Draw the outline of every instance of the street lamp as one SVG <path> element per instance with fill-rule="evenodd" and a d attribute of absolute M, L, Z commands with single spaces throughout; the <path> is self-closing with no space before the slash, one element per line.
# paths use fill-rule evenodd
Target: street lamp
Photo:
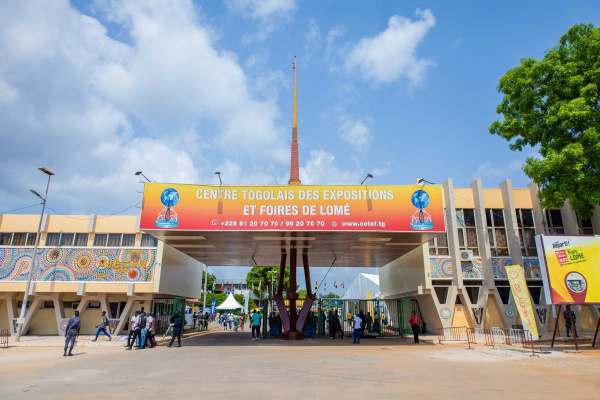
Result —
<path fill-rule="evenodd" d="M 416 182 L 416 184 L 422 184 L 427 183 L 432 185 L 436 185 L 437 184 L 426 180 L 422 178 L 418 178 Z"/>
<path fill-rule="evenodd" d="M 15 338 L 16 342 L 19 342 L 22 331 L 27 306 L 28 296 L 30 289 L 31 281 L 35 271 L 37 255 L 37 249 L 39 245 L 41 233 L 41 227 L 47 199 L 50 180 L 55 173 L 45 167 L 39 167 L 38 169 L 48 175 L 48 179 L 45 197 L 42 196 L 34 190 L 30 189 L 31 192 L 42 200 L 43 206 L 41 214 L 34 248 L 32 258 L 32 264 L 30 269 L 28 275 L 20 317 L 17 323 L 17 332 Z"/>
<path fill-rule="evenodd" d="M 145 178 L 148 182 L 152 182 L 141 172 L 143 171 L 139 171 L 135 173 L 135 177 L 136 176 L 140 177 L 141 176 Z"/>
<path fill-rule="evenodd" d="M 223 183 L 221 177 L 221 172 L 215 172 L 216 175 L 218 175 L 221 186 Z"/>
<path fill-rule="evenodd" d="M 373 178 L 373 175 L 371 174 L 367 174 L 367 175 L 363 181 L 362 180 L 361 184 L 362 186 L 364 182 L 369 178 Z"/>

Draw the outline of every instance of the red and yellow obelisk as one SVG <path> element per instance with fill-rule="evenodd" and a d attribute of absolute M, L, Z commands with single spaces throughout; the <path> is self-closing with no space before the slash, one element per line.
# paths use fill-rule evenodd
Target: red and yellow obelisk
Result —
<path fill-rule="evenodd" d="M 299 172 L 298 146 L 297 135 L 297 95 L 296 62 L 296 58 L 295 56 L 293 65 L 294 73 L 294 86 L 293 109 L 293 119 L 292 134 L 291 155 L 290 178 L 288 184 L 293 185 L 300 185 Z"/>

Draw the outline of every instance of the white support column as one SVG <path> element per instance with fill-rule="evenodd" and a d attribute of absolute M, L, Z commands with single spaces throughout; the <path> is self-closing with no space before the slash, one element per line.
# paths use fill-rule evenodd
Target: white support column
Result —
<path fill-rule="evenodd" d="M 500 184 L 500 188 L 502 193 L 504 208 L 504 217 L 507 241 L 509 250 L 513 265 L 521 265 L 523 268 L 523 259 L 521 251 L 515 205 L 512 187 L 510 179 L 507 179 Z"/>
<path fill-rule="evenodd" d="M 529 189 L 533 207 L 533 211 L 535 232 L 536 235 L 543 234 L 547 233 L 547 226 L 548 226 L 544 210 L 540 207 L 540 201 L 538 196 L 539 190 L 537 184 L 534 182 L 530 182 L 527 186 L 528 190 Z"/>
<path fill-rule="evenodd" d="M 492 289 L 495 289 L 495 284 L 493 274 L 491 255 L 487 225 L 487 221 L 485 213 L 485 208 L 481 180 L 477 179 L 471 183 L 471 188 L 473 192 L 474 202 L 474 211 L 479 251 L 482 262 L 482 267 L 484 278 L 484 285 Z"/>
<path fill-rule="evenodd" d="M 463 287 L 462 278 L 462 271 L 459 252 L 459 245 L 458 236 L 457 221 L 452 179 L 448 178 L 442 185 L 444 191 L 446 230 L 449 249 L 449 253 L 453 268 L 453 282 L 456 287 L 461 288 Z"/>
<path fill-rule="evenodd" d="M 36 296 L 32 303 L 31 307 L 28 309 L 26 315 L 24 319 L 25 320 L 22 329 L 22 334 L 26 334 L 30 326 L 33 319 L 37 313 L 37 311 L 41 308 L 44 303 L 44 300 L 40 297 L 42 296 Z"/>
<path fill-rule="evenodd" d="M 561 214 L 563 221 L 564 226 L 565 234 L 570 235 L 580 235 L 577 219 L 576 213 L 571 209 L 568 199 L 561 210 Z"/>

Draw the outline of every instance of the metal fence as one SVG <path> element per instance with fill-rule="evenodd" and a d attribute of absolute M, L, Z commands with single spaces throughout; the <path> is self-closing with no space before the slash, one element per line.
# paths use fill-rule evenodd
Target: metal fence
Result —
<path fill-rule="evenodd" d="M 353 329 L 352 323 L 354 314 L 362 315 L 363 325 L 360 335 L 365 338 L 400 336 L 413 333 L 408 320 L 414 310 L 419 317 L 422 333 L 425 328 L 418 305 L 417 300 L 405 299 L 381 300 L 377 299 L 369 300 L 362 300 L 330 298 L 321 298 L 314 302 L 303 328 L 306 337 L 314 337 L 351 338 Z M 277 306 L 272 300 L 266 300 L 263 306 L 263 337 L 279 337 L 282 331 L 282 323 L 278 313 Z M 287 306 L 285 312 L 290 312 Z"/>
<path fill-rule="evenodd" d="M 513 346 L 531 349 L 532 353 L 531 356 L 536 356 L 534 348 L 534 341 L 530 332 L 522 329 L 506 329 L 494 327 L 490 329 L 486 329 L 461 327 L 438 328 L 438 343 L 449 342 L 466 343 L 469 349 L 471 349 L 471 344 L 483 344 L 495 348 L 507 348 L 507 346 Z"/>
<path fill-rule="evenodd" d="M 0 330 L 0 347 L 8 348 L 9 344 L 9 330 L 5 329 L 1 329 L 3 330 Z"/>

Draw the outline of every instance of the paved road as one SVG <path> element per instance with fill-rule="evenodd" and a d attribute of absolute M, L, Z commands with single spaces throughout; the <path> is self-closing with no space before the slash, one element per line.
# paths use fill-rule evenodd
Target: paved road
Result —
<path fill-rule="evenodd" d="M 184 340 L 182 348 L 167 348 L 163 346 L 153 349 L 127 351 L 117 347 L 76 347 L 74 357 L 62 357 L 62 350 L 50 347 L 35 348 L 27 347 L 0 350 L 0 398 L 22 399 L 55 398 L 162 399 L 179 397 L 240 399 L 357 398 L 462 398 L 524 398 L 527 393 L 533 394 L 532 398 L 568 397 L 563 391 L 567 388 L 580 399 L 597 399 L 600 392 L 600 349 L 587 351 L 581 354 L 566 354 L 558 349 L 539 358 L 530 358 L 527 353 L 515 350 L 490 350 L 484 347 L 468 351 L 459 346 L 417 345 L 406 339 L 365 339 L 358 347 L 348 340 L 326 339 L 286 342 L 273 339 L 252 341 L 248 332 L 243 333 L 212 331 Z"/>

